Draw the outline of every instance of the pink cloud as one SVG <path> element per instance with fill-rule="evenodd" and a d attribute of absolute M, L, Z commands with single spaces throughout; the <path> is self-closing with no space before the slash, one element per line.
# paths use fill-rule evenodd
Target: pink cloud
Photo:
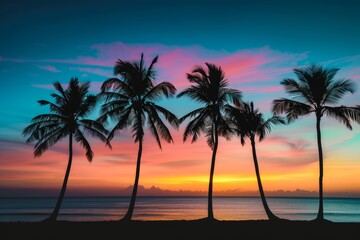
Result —
<path fill-rule="evenodd" d="M 360 74 L 358 75 L 356 75 L 352 76 L 352 79 L 356 80 L 360 79 Z"/>
<path fill-rule="evenodd" d="M 57 73 L 61 71 L 59 70 L 55 67 L 50 65 L 37 65 L 37 67 L 43 70 L 45 70 L 51 72 Z"/>
<path fill-rule="evenodd" d="M 261 48 L 251 49 L 241 49 L 233 52 L 229 52 L 222 50 L 211 50 L 198 45 L 187 46 L 183 46 L 156 44 L 129 44 L 121 42 L 115 42 L 106 44 L 95 44 L 90 47 L 96 53 L 92 56 L 79 56 L 72 59 L 44 59 L 40 60 L 20 59 L 13 59 L 1 58 L 2 61 L 36 62 L 57 63 L 80 65 L 85 65 L 80 67 L 73 67 L 70 69 L 85 73 L 89 73 L 107 77 L 112 72 L 98 67 L 113 67 L 117 59 L 127 60 L 132 61 L 139 60 L 141 53 L 144 53 L 146 63 L 149 64 L 152 58 L 159 54 L 159 60 L 156 66 L 158 73 L 158 79 L 161 81 L 169 81 L 176 85 L 179 89 L 189 85 L 185 74 L 191 72 L 196 65 L 200 65 L 204 66 L 205 62 L 213 63 L 221 66 L 230 84 L 235 84 L 255 82 L 262 82 L 276 80 L 283 74 L 289 71 L 301 61 L 307 58 L 307 53 L 288 53 L 272 49 L 266 46 Z M 46 64 L 41 68 L 52 72 L 57 70 Z"/>
<path fill-rule="evenodd" d="M 231 53 L 222 51 L 217 51 L 206 49 L 200 46 L 189 46 L 185 47 L 158 45 L 127 45 L 120 42 L 109 44 L 100 44 L 92 46 L 98 51 L 100 58 L 106 59 L 110 58 L 117 59 L 115 58 L 134 60 L 138 60 L 142 51 L 149 62 L 154 55 L 159 55 L 158 67 L 160 80 L 171 81 L 179 87 L 187 86 L 186 73 L 191 72 L 195 65 L 204 65 L 205 62 L 213 63 L 221 66 L 225 73 L 231 84 L 257 81 L 267 81 L 272 80 L 292 67 L 290 64 L 296 64 L 307 57 L 307 53 L 299 54 L 284 53 L 273 50 L 267 47 L 256 49 L 239 50 Z M 110 63 L 107 59 L 103 64 Z"/>
<path fill-rule="evenodd" d="M 287 146 L 292 150 L 303 150 L 311 146 L 312 143 L 309 142 L 305 140 L 299 138 L 295 139 L 290 139 L 286 137 L 282 136 L 270 136 L 267 138 L 273 142 L 275 142 L 286 145 Z"/>
<path fill-rule="evenodd" d="M 259 82 L 270 81 L 276 79 L 281 75 L 289 71 L 301 61 L 307 58 L 307 53 L 298 54 L 282 52 L 266 47 L 255 49 L 244 49 L 232 52 L 210 50 L 197 45 L 191 46 L 172 46 L 157 44 L 127 44 L 120 42 L 105 44 L 96 44 L 90 47 L 95 50 L 95 56 L 79 56 L 74 59 L 54 59 L 42 60 L 49 62 L 64 63 L 80 65 L 103 67 L 113 67 L 118 58 L 125 60 L 134 61 L 139 59 L 142 52 L 148 65 L 152 58 L 158 55 L 160 60 L 157 62 L 158 78 L 161 81 L 170 81 L 180 88 L 188 85 L 185 74 L 191 72 L 195 65 L 204 65 L 205 62 L 213 63 L 221 66 L 225 72 L 230 84 L 235 84 L 247 82 Z M 108 74 L 106 70 L 90 67 L 78 67 L 79 71 L 95 74 L 103 76 Z"/>

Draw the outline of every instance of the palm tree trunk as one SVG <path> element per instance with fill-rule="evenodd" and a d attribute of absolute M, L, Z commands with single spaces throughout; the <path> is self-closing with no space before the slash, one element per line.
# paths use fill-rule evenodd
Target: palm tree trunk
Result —
<path fill-rule="evenodd" d="M 279 220 L 279 218 L 272 213 L 267 203 L 265 195 L 263 190 L 258 163 L 256 152 L 255 141 L 255 137 L 251 137 L 251 141 L 252 151 L 254 163 L 256 174 L 258 186 L 262 202 L 266 213 L 269 220 Z"/>
<path fill-rule="evenodd" d="M 215 165 L 216 156 L 217 152 L 218 144 L 218 138 L 217 125 L 215 124 L 214 143 L 212 157 L 210 173 L 209 185 L 208 192 L 208 218 L 209 220 L 213 220 L 214 219 L 213 208 L 213 180 Z"/>
<path fill-rule="evenodd" d="M 136 173 L 135 180 L 132 194 L 128 210 L 126 214 L 122 220 L 129 221 L 131 220 L 133 213 L 136 199 L 138 186 L 139 179 L 140 173 L 141 158 L 142 152 L 142 140 L 143 142 L 142 136 L 139 140 L 138 156 L 137 158 Z"/>
<path fill-rule="evenodd" d="M 56 221 L 58 216 L 59 211 L 61 207 L 62 201 L 65 194 L 68 180 L 71 168 L 72 162 L 73 148 L 72 144 L 73 138 L 72 133 L 70 133 L 69 138 L 69 158 L 67 168 L 64 179 L 61 191 L 57 201 L 56 206 L 49 218 L 45 219 L 45 221 Z"/>
<path fill-rule="evenodd" d="M 321 138 L 321 131 L 320 126 L 321 118 L 322 117 L 317 115 L 317 120 L 316 124 L 317 136 L 318 152 L 319 156 L 319 207 L 317 216 L 316 220 L 320 220 L 320 221 L 324 220 L 323 211 L 323 156 Z"/>

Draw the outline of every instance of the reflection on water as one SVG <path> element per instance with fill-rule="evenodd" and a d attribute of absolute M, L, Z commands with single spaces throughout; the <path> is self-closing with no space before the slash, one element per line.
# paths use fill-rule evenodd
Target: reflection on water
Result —
<path fill-rule="evenodd" d="M 189 220 L 203 218 L 207 216 L 207 197 L 138 197 L 134 212 L 133 219 L 142 220 Z M 130 199 L 127 197 L 70 197 L 64 199 L 58 220 L 83 221 L 119 220 L 126 212 Z M 0 198 L 0 221 L 40 221 L 47 217 L 51 212 L 56 202 L 56 198 Z M 246 220 L 267 219 L 260 198 L 250 197 L 214 197 L 214 213 L 216 218 L 222 220 Z M 318 198 L 268 198 L 268 203 L 272 211 L 280 217 L 292 220 L 311 220 L 316 217 L 318 202 Z M 342 198 L 330 198 L 324 200 L 324 204 L 325 218 L 337 222 L 360 222 L 360 199 Z"/>

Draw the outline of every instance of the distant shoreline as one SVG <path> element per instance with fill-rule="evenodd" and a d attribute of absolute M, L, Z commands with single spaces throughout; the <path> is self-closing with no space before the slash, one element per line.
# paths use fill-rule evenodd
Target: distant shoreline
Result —
<path fill-rule="evenodd" d="M 0 199 L 32 199 L 51 198 L 57 198 L 57 196 L 0 196 Z M 137 198 L 207 198 L 207 196 L 174 196 L 163 196 L 165 195 L 155 196 L 150 195 L 148 196 L 137 196 Z M 130 198 L 131 196 L 95 196 L 90 195 L 88 196 L 81 195 L 77 196 L 65 196 L 65 198 Z M 312 196 L 268 196 L 267 198 L 292 198 L 311 199 L 318 199 L 318 197 Z M 213 198 L 260 198 L 260 196 L 213 196 Z M 360 195 L 359 197 L 347 197 L 335 196 L 333 197 L 324 197 L 324 199 L 360 199 Z"/>
<path fill-rule="evenodd" d="M 76 188 L 74 189 L 69 188 L 66 193 L 65 197 L 124 197 L 131 196 L 133 187 L 132 186 L 128 186 L 124 188 L 89 189 Z M 163 189 L 155 186 L 147 187 L 140 185 L 139 187 L 137 196 L 148 197 L 152 196 L 155 197 L 204 197 L 208 196 L 207 191 L 174 190 Z M 0 188 L 0 198 L 7 197 L 58 197 L 60 189 L 54 188 Z M 287 190 L 278 189 L 274 191 L 265 191 L 266 197 L 285 197 L 318 198 L 320 194 L 316 191 L 311 191 L 303 189 Z M 230 189 L 223 191 L 214 191 L 213 196 L 216 197 L 259 197 L 259 191 L 241 191 L 237 189 Z M 360 198 L 360 192 L 351 192 L 345 191 L 343 192 L 324 192 L 324 197 L 329 198 Z"/>
<path fill-rule="evenodd" d="M 133 221 L 129 222 L 113 221 L 85 222 L 74 222 L 68 221 L 50 222 L 37 222 L 33 223 L 27 222 L 0 222 L 0 230 L 3 236 L 8 236 L 8 239 L 73 239 L 77 236 L 87 240 L 94 239 L 184 239 L 188 240 L 193 239 L 290 239 L 351 239 L 358 234 L 360 227 L 360 223 L 345 223 L 302 221 L 290 221 L 270 222 L 266 220 L 217 221 L 209 221 L 205 219 L 200 220 L 146 221 Z"/>

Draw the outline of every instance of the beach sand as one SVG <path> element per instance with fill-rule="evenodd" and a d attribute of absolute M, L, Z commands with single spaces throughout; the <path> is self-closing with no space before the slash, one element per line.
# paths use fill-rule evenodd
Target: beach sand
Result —
<path fill-rule="evenodd" d="M 360 223 L 350 223 L 301 221 L 292 221 L 270 222 L 266 220 L 236 221 L 221 221 L 194 220 L 190 221 L 134 221 L 128 222 L 114 221 L 92 222 L 69 222 L 65 221 L 53 222 L 4 222 L 0 223 L 0 227 L 1 239 L 24 239 L 28 240 L 33 239 L 46 239 L 50 240 L 55 239 L 84 239 L 88 240 L 93 239 L 101 240 L 112 239 L 148 239 L 152 240 L 165 239 L 181 239 L 185 240 L 196 239 L 269 239 L 273 240 L 278 239 L 358 239 L 360 231 Z"/>

